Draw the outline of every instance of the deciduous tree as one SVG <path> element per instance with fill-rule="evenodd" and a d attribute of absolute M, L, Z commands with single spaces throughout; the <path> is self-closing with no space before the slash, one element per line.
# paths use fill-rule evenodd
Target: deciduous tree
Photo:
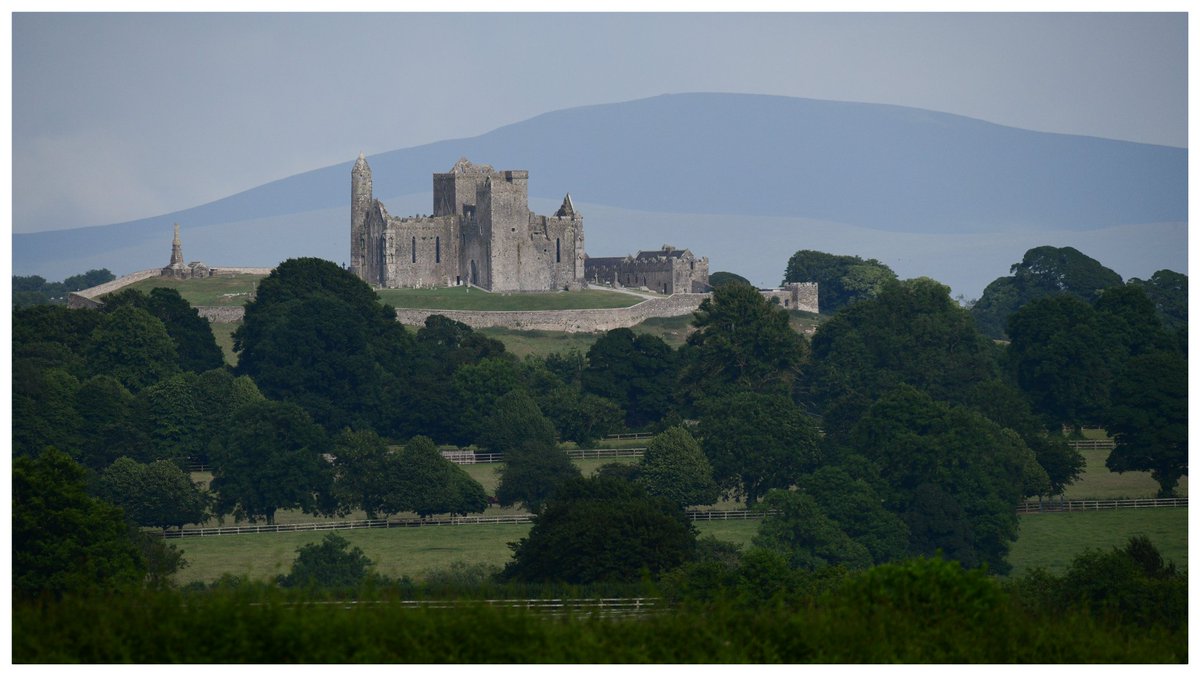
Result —
<path fill-rule="evenodd" d="M 145 564 L 132 540 L 120 508 L 86 494 L 85 470 L 64 453 L 51 448 L 43 451 L 35 458 L 17 457 L 13 459 L 12 488 L 12 582 L 14 595 L 32 597 L 45 594 L 92 593 L 129 589 L 141 583 L 146 571 Z"/>
<path fill-rule="evenodd" d="M 689 336 L 687 346 L 688 356 L 681 378 L 696 400 L 716 400 L 741 391 L 790 394 L 801 364 L 807 356 L 807 342 L 789 326 L 787 312 L 768 302 L 754 287 L 734 284 L 719 288 L 703 301 L 695 314 L 695 332 Z"/>
<path fill-rule="evenodd" d="M 836 523 L 825 515 L 812 497 L 804 493 L 775 489 L 767 493 L 762 505 L 768 510 L 753 540 L 755 546 L 775 551 L 785 556 L 793 568 L 812 570 L 827 566 L 842 566 L 852 569 L 862 569 L 871 566 L 873 556 L 864 545 L 851 539 Z"/>
<path fill-rule="evenodd" d="M 669 428 L 651 439 L 642 458 L 638 481 L 649 494 L 664 497 L 682 506 L 713 504 L 718 499 L 720 490 L 713 478 L 713 469 L 699 444 L 685 428 L 676 426 Z"/>
<path fill-rule="evenodd" d="M 664 498 L 649 496 L 640 488 L 618 478 L 573 479 L 563 484 L 538 515 L 528 536 L 511 545 L 515 556 L 501 574 L 507 579 L 522 581 L 553 581 L 577 584 L 612 581 L 636 581 L 645 573 L 656 576 L 681 564 L 690 558 L 695 547 L 695 531 L 681 507 Z"/>
<path fill-rule="evenodd" d="M 210 496 L 173 462 L 158 460 L 148 464 L 141 464 L 127 457 L 120 457 L 102 472 L 98 480 L 96 492 L 99 497 L 122 508 L 126 519 L 134 525 L 164 528 L 175 527 L 180 529 L 184 524 L 205 522 L 209 515 Z"/>
<path fill-rule="evenodd" d="M 1122 277 L 1095 260 L 1070 247 L 1043 246 L 1027 250 L 1022 261 L 1011 266 L 1010 277 L 999 278 L 986 287 L 983 294 L 970 310 L 982 332 L 993 338 L 1002 338 L 1007 328 L 1008 318 L 1030 302 L 1051 295 L 1068 294 L 1088 302 L 1094 301 L 1102 290 L 1123 285 Z"/>
<path fill-rule="evenodd" d="M 1114 387 L 1113 403 L 1105 417 L 1107 431 L 1115 438 L 1115 446 L 1105 463 L 1114 472 L 1149 471 L 1160 486 L 1159 497 L 1172 497 L 1179 480 L 1188 470 L 1188 396 L 1187 359 L 1177 353 L 1159 352 L 1135 357 L 1130 360 Z"/>
<path fill-rule="evenodd" d="M 883 493 L 884 507 L 902 516 L 909 525 L 911 553 L 933 555 L 938 548 L 969 566 L 983 561 L 999 573 L 1008 569 L 1005 559 L 1010 543 L 1016 539 L 1018 523 L 1016 509 L 1030 480 L 1029 470 L 1036 465 L 1032 452 L 1012 433 L 971 410 L 942 403 L 909 386 L 901 386 L 875 403 L 855 426 L 849 438 L 850 450 L 874 462 L 885 485 Z M 935 521 L 929 521 L 932 514 L 942 515 Z"/>
<path fill-rule="evenodd" d="M 86 352 L 89 370 L 92 375 L 111 375 L 134 393 L 178 372 L 178 355 L 174 344 L 161 321 L 145 310 L 129 306 L 122 306 L 107 314 L 101 324 L 92 332 Z"/>
<path fill-rule="evenodd" d="M 416 437 L 407 443 L 399 456 L 399 464 L 402 474 L 401 491 L 406 509 L 418 513 L 421 517 L 444 513 L 465 515 L 484 511 L 488 505 L 487 497 L 482 486 L 459 467 L 442 456 L 433 442 L 428 437 Z"/>
<path fill-rule="evenodd" d="M 857 256 L 837 255 L 811 250 L 799 250 L 788 261 L 783 283 L 798 282 L 816 282 L 818 286 L 818 301 L 822 314 L 832 314 L 854 301 L 873 298 L 881 289 L 885 282 L 896 279 L 895 273 L 886 265 L 874 259 L 864 260 Z"/>
<path fill-rule="evenodd" d="M 368 579 L 373 563 L 359 547 L 350 548 L 350 542 L 335 533 L 329 533 L 318 543 L 307 544 L 297 548 L 297 556 L 288 575 L 280 577 L 280 584 L 285 587 L 302 588 L 326 588 L 351 589 L 359 587 Z"/>
<path fill-rule="evenodd" d="M 819 436 L 815 423 L 784 395 L 741 392 L 728 399 L 710 401 L 706 407 L 699 426 L 702 447 L 712 465 L 715 479 L 723 489 L 744 498 L 747 506 L 751 506 L 771 488 L 788 488 L 802 473 L 813 470 L 820 460 Z"/>
<path fill-rule="evenodd" d="M 290 508 L 312 513 L 335 512 L 336 502 L 332 499 L 330 465 L 323 457 L 329 450 L 329 441 L 323 430 L 297 405 L 285 402 L 264 401 L 243 407 L 233 414 L 210 454 L 213 472 L 211 487 L 218 495 L 216 512 L 254 521 L 264 519 L 271 524 L 278 509 Z"/>
<path fill-rule="evenodd" d="M 658 337 L 644 334 L 640 335 L 626 328 L 609 330 L 595 342 L 587 352 L 587 365 L 583 370 L 581 378 L 583 392 L 606 398 L 614 402 L 624 411 L 626 424 L 633 428 L 638 428 L 663 418 L 674 405 L 674 392 L 678 366 L 674 351 Z"/>

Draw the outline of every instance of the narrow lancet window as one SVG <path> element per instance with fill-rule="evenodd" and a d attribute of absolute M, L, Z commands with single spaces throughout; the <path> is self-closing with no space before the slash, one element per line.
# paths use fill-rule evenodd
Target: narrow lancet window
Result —
<path fill-rule="evenodd" d="M 561 242 L 560 238 L 556 238 L 556 263 L 561 263 Z"/>
<path fill-rule="evenodd" d="M 435 238 L 435 263 L 440 264 L 440 236 Z"/>
<path fill-rule="evenodd" d="M 414 264 L 416 261 L 416 246 L 415 237 L 413 237 L 411 241 L 412 248 L 411 251 L 411 260 Z"/>

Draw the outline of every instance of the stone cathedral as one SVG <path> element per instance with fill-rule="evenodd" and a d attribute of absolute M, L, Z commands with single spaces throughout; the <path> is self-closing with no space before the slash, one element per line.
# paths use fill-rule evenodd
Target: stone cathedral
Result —
<path fill-rule="evenodd" d="M 371 170 L 361 153 L 351 171 L 351 271 L 370 285 L 386 288 L 452 286 L 468 283 L 494 292 L 575 290 L 585 286 L 585 264 L 583 218 L 575 211 L 569 193 L 554 216 L 535 215 L 528 208 L 528 170 L 495 170 L 489 165 L 475 165 L 463 157 L 446 173 L 433 174 L 433 212 L 431 216 L 397 217 L 389 215 L 381 201 L 374 199 Z"/>

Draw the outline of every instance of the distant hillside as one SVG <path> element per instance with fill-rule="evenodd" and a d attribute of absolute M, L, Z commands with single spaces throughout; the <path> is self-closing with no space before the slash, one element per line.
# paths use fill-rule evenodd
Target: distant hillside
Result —
<path fill-rule="evenodd" d="M 736 94 L 681 94 L 552 112 L 472 138 L 452 140 L 370 156 L 377 196 L 425 194 L 430 190 L 432 172 L 446 171 L 460 155 L 501 168 L 529 169 L 531 196 L 555 201 L 568 191 L 580 202 L 644 212 L 814 219 L 896 233 L 958 235 L 1037 230 L 1078 231 L 1141 223 L 1182 222 L 1187 218 L 1187 150 L 1175 148 L 1015 129 L 958 116 L 903 107 Z M 15 274 L 67 275 L 97 264 L 117 272 L 154 265 L 165 255 L 158 243 L 175 220 L 184 225 L 186 257 L 227 264 L 270 264 L 284 247 L 308 240 L 346 241 L 350 165 L 358 149 L 347 149 L 347 162 L 289 177 L 199 207 L 127 223 L 44 233 L 13 235 Z M 243 238 L 222 251 L 187 250 L 189 231 L 237 223 Z M 280 223 L 294 221 L 287 243 L 246 230 L 256 223 Z M 322 252 L 305 252 L 342 262 L 349 252 L 323 244 Z M 392 214 L 429 213 L 428 197 L 412 211 L 388 202 Z M 741 231 L 728 246 L 750 248 L 754 241 Z M 629 250 L 663 243 L 638 241 L 623 247 Z M 589 251 L 595 231 L 588 220 Z M 989 279 L 1005 271 L 990 270 Z"/>

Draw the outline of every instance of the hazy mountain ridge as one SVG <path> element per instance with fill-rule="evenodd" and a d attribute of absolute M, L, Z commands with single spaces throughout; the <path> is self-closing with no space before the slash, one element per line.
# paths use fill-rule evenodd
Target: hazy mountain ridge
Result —
<path fill-rule="evenodd" d="M 529 169 L 531 197 L 558 200 L 569 191 L 577 201 L 633 211 L 681 214 L 729 214 L 732 226 L 742 217 L 802 218 L 846 224 L 883 232 L 956 235 L 1008 232 L 1090 230 L 1139 223 L 1185 222 L 1187 218 L 1187 150 L 1096 138 L 1027 131 L 948 114 L 894 106 L 737 94 L 679 94 L 551 112 L 473 138 L 449 140 L 370 156 L 377 196 L 427 193 L 433 172 L 446 171 L 460 155 L 501 168 Z M 201 245 L 192 233 L 206 226 L 276 220 L 294 213 L 297 229 L 288 238 L 329 241 L 329 231 L 348 228 L 348 217 L 299 218 L 300 214 L 348 207 L 349 171 L 356 149 L 348 149 L 347 162 L 285 178 L 194 208 L 120 224 L 14 236 L 14 272 L 49 275 L 78 273 L 81 260 L 111 260 L 103 266 L 118 272 L 156 265 L 170 250 L 145 261 L 143 244 L 168 238 L 172 221 L 183 225 L 186 257 L 227 265 L 249 256 L 263 263 L 277 260 L 283 243 L 247 232 L 226 251 Z M 429 203 L 412 210 L 388 202 L 392 214 L 428 213 Z M 742 232 L 733 247 L 753 252 L 756 243 Z M 604 240 L 588 220 L 588 249 Z M 347 250 L 322 250 L 325 257 L 342 261 Z M 663 242 L 628 242 L 629 251 Z M 993 278 L 1006 270 L 987 271 Z"/>

